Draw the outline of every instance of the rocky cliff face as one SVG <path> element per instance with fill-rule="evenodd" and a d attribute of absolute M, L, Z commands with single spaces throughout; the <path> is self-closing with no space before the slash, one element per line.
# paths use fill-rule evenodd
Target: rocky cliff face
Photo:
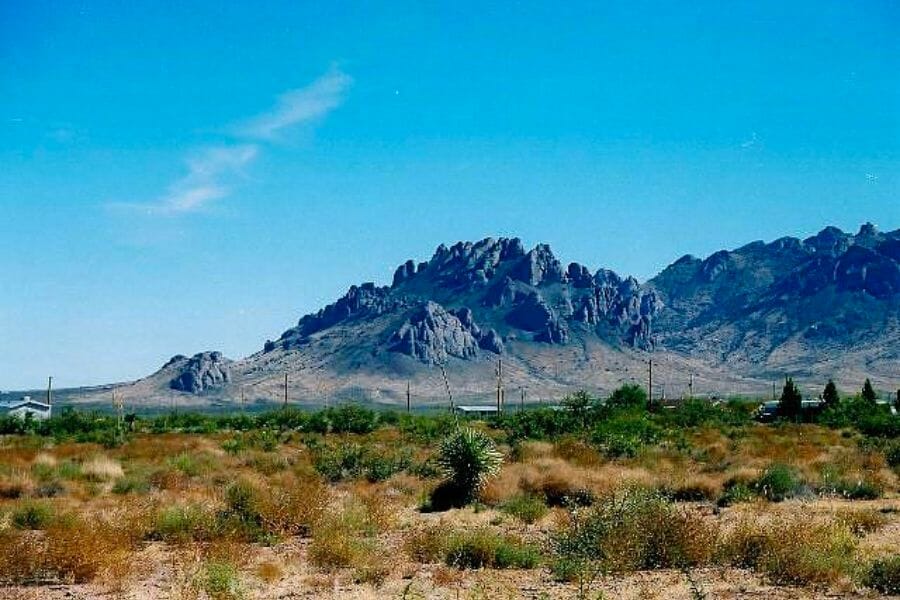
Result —
<path fill-rule="evenodd" d="M 202 352 L 189 358 L 182 355 L 175 356 L 163 367 L 163 371 L 170 370 L 175 373 L 168 385 L 174 390 L 197 394 L 213 388 L 219 388 L 229 383 L 231 379 L 230 366 L 232 362 L 226 358 L 219 352 Z"/>
<path fill-rule="evenodd" d="M 450 357 L 466 360 L 475 360 L 504 352 L 504 340 L 515 339 L 562 346 L 570 341 L 572 326 L 612 341 L 638 347 L 652 347 L 652 318 L 662 305 L 653 289 L 646 289 L 632 278 L 623 278 L 603 269 L 593 275 L 584 267 L 574 263 L 564 268 L 547 245 L 539 245 L 527 252 L 519 239 L 488 238 L 475 243 L 461 242 L 448 247 L 441 244 L 428 262 L 406 261 L 395 270 L 392 286 L 379 288 L 370 283 L 352 287 L 345 296 L 316 314 L 303 317 L 296 327 L 285 332 L 277 342 L 268 342 L 265 350 L 297 348 L 317 333 L 340 324 L 367 321 L 386 315 L 402 316 L 402 324 L 394 330 L 379 332 L 371 343 L 429 364 Z"/>

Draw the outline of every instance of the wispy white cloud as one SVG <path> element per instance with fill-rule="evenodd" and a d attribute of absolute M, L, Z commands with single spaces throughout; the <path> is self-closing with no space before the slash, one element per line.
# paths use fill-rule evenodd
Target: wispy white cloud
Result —
<path fill-rule="evenodd" d="M 236 136 L 262 140 L 276 140 L 279 134 L 295 125 L 323 117 L 342 103 L 346 92 L 352 83 L 352 78 L 339 70 L 333 69 L 306 87 L 287 91 L 279 97 L 276 106 L 271 110 L 256 116 L 238 125 L 234 130 Z"/>
<path fill-rule="evenodd" d="M 245 168 L 255 160 L 267 143 L 276 143 L 291 126 L 320 119 L 342 104 L 346 92 L 353 79 L 337 69 L 332 70 L 305 87 L 288 91 L 280 96 L 276 106 L 271 110 L 253 117 L 228 130 L 234 143 L 212 147 L 196 151 L 186 159 L 187 174 L 169 185 L 165 193 L 151 201 L 139 203 L 113 203 L 111 207 L 137 210 L 150 215 L 174 216 L 203 211 L 212 203 L 229 195 L 233 181 L 244 174 Z"/>

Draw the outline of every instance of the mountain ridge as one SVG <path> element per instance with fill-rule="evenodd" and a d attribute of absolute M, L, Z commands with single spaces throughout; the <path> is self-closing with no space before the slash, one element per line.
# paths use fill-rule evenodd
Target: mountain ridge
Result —
<path fill-rule="evenodd" d="M 684 393 L 684 382 L 690 374 L 706 393 L 765 393 L 773 380 L 787 373 L 811 385 L 833 375 L 848 380 L 866 375 L 887 386 L 897 384 L 900 337 L 900 229 L 883 233 L 867 222 L 855 235 L 830 226 L 807 238 L 783 237 L 771 242 L 754 241 L 733 250 L 721 250 L 702 259 L 686 254 L 645 282 L 601 268 L 593 272 L 575 261 L 565 266 L 545 243 L 527 250 L 519 238 L 493 238 L 438 246 L 428 261 L 407 260 L 396 268 L 390 285 L 378 286 L 370 282 L 352 286 L 338 300 L 300 319 L 276 340 L 267 340 L 260 351 L 234 362 L 213 351 L 174 359 L 156 374 L 129 385 L 145 394 L 219 400 L 236 398 L 251 390 L 251 398 L 278 398 L 284 374 L 291 380 L 289 392 L 298 400 L 315 401 L 328 396 L 386 402 L 398 402 L 408 381 L 422 398 L 439 399 L 444 386 L 434 367 L 444 364 L 460 394 L 479 398 L 492 393 L 495 361 L 504 360 L 507 385 L 551 398 L 576 387 L 603 390 L 628 380 L 642 380 L 645 361 L 652 357 L 671 394 Z"/>

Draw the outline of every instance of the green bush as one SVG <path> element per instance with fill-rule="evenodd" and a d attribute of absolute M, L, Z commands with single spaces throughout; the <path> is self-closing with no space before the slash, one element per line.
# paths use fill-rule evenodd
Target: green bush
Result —
<path fill-rule="evenodd" d="M 214 561 L 205 564 L 200 577 L 200 586 L 212 600 L 236 600 L 244 596 L 237 569 L 229 563 Z"/>
<path fill-rule="evenodd" d="M 723 492 L 717 501 L 717 506 L 724 507 L 739 503 L 749 502 L 756 498 L 754 490 L 744 482 L 734 481 L 730 481 L 725 484 Z"/>
<path fill-rule="evenodd" d="M 31 530 L 38 530 L 45 529 L 51 522 L 53 518 L 53 512 L 49 504 L 28 502 L 14 510 L 11 518 L 13 526 L 18 529 Z"/>
<path fill-rule="evenodd" d="M 146 478 L 132 474 L 116 480 L 112 488 L 112 493 L 119 495 L 125 495 L 133 493 L 142 494 L 149 492 L 151 488 L 151 484 Z"/>
<path fill-rule="evenodd" d="M 503 512 L 517 518 L 525 523 L 531 524 L 542 518 L 547 512 L 547 507 L 542 498 L 532 494 L 522 494 L 514 497 L 507 501 L 500 507 Z"/>
<path fill-rule="evenodd" d="M 802 482 L 795 470 L 784 464 L 775 463 L 769 466 L 753 484 L 753 488 L 756 493 L 770 501 L 779 502 L 796 495 L 802 488 Z"/>
<path fill-rule="evenodd" d="M 882 593 L 891 595 L 900 594 L 900 555 L 890 557 L 877 560 L 871 564 L 864 578 L 865 585 Z"/>
<path fill-rule="evenodd" d="M 390 452 L 379 451 L 359 444 L 342 444 L 335 447 L 320 445 L 314 447 L 314 469 L 329 481 L 335 482 L 347 479 L 365 479 L 371 482 L 381 481 L 387 479 L 396 473 L 406 470 L 412 465 L 411 452 L 407 449 Z"/>
<path fill-rule="evenodd" d="M 460 569 L 494 568 L 501 569 L 517 568 L 524 569 L 534 568 L 539 561 L 540 555 L 537 549 L 515 538 L 498 534 L 486 529 L 476 529 L 451 535 L 446 548 L 445 561 L 447 565 Z"/>
<path fill-rule="evenodd" d="M 634 457 L 646 445 L 656 443 L 661 439 L 663 431 L 659 425 L 652 421 L 648 413 L 619 413 L 606 420 L 599 422 L 595 427 L 591 435 L 592 441 L 602 449 L 606 455 L 612 458 L 627 457 Z"/>
<path fill-rule="evenodd" d="M 183 543 L 193 541 L 211 541 L 219 535 L 219 524 L 215 513 L 199 506 L 193 505 L 186 506 L 172 506 L 162 509 L 155 515 L 150 529 L 147 535 L 148 539 L 176 543 Z"/>

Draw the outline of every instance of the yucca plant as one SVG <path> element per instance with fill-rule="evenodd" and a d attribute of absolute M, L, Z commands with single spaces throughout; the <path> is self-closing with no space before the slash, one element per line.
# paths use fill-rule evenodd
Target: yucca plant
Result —
<path fill-rule="evenodd" d="M 438 457 L 438 463 L 459 502 L 466 504 L 472 502 L 488 480 L 499 472 L 503 458 L 492 439 L 482 432 L 468 428 L 460 428 L 442 441 Z"/>

